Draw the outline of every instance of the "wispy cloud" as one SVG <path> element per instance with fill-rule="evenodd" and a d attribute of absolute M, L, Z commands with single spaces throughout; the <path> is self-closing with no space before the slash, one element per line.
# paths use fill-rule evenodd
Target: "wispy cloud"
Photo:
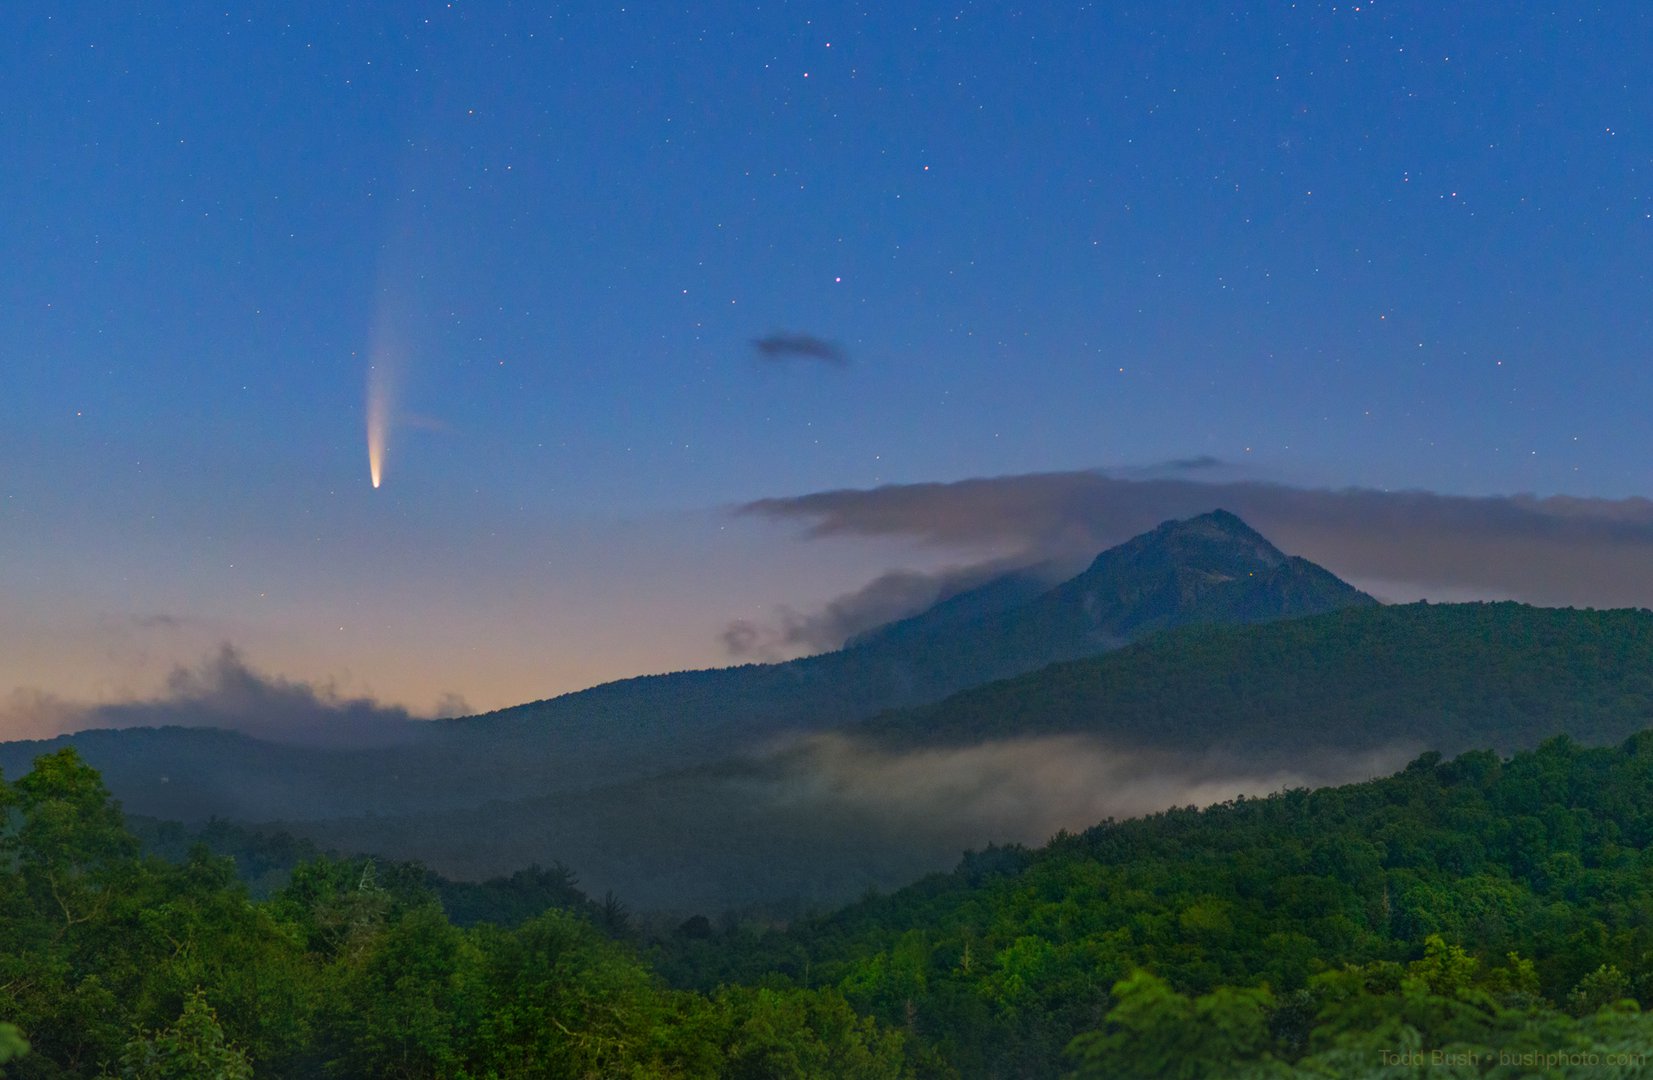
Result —
<path fill-rule="evenodd" d="M 1163 522 L 1223 507 L 1237 513 L 1285 550 L 1302 555 L 1389 599 L 1516 598 L 1544 605 L 1653 606 L 1653 500 L 1520 495 L 1475 497 L 1416 491 L 1304 488 L 1251 480 L 1206 481 L 1182 477 L 1125 477 L 1100 471 L 1074 471 L 831 491 L 759 500 L 740 507 L 738 513 L 802 525 L 806 537 L 902 537 L 940 548 L 996 552 L 1000 557 L 1028 559 L 1093 554 Z"/>
<path fill-rule="evenodd" d="M 963 846 L 977 846 L 989 840 L 1042 843 L 1060 829 L 1083 829 L 1106 819 L 1137 816 L 1177 806 L 1214 804 L 1241 795 L 1263 795 L 1289 788 L 1318 786 L 1361 780 L 1399 768 L 1417 749 L 1398 746 L 1371 753 L 1352 754 L 1310 747 L 1289 767 L 1249 760 L 1241 756 L 1153 752 L 1112 747 L 1094 737 L 1071 735 L 996 740 L 966 746 L 892 750 L 836 734 L 809 736 L 782 757 L 783 767 L 768 783 L 767 798 L 777 804 L 806 804 L 827 815 L 852 808 L 881 822 L 884 828 L 946 834 Z"/>
<path fill-rule="evenodd" d="M 133 615 L 129 617 L 130 624 L 140 629 L 151 629 L 174 630 L 190 625 L 192 621 L 186 617 L 163 613 Z"/>
<path fill-rule="evenodd" d="M 330 683 L 313 683 L 259 672 L 232 646 L 225 643 L 195 666 L 177 666 L 170 672 L 160 693 L 150 697 L 110 703 L 82 704 L 33 690 L 17 690 L 0 705 L 0 739 L 40 738 L 92 728 L 157 727 L 171 725 L 229 729 L 277 742 L 322 745 L 366 745 L 395 742 L 409 737 L 420 718 L 400 706 L 383 704 L 369 696 L 346 696 Z M 460 715 L 469 711 L 463 700 L 450 695 L 439 704 L 436 715 Z"/>
<path fill-rule="evenodd" d="M 1159 468 L 1168 472 L 1184 473 L 1208 471 L 1224 467 L 1225 463 L 1220 459 L 1210 455 L 1198 455 L 1192 457 L 1172 459 L 1163 463 Z"/>
<path fill-rule="evenodd" d="M 929 572 L 896 569 L 885 573 L 860 588 L 832 599 L 816 611 L 803 612 L 786 606 L 778 607 L 768 620 L 741 619 L 730 623 L 720 636 L 730 656 L 769 660 L 838 648 L 855 635 L 917 613 L 937 603 L 1021 567 L 1018 561 L 993 560 Z"/>

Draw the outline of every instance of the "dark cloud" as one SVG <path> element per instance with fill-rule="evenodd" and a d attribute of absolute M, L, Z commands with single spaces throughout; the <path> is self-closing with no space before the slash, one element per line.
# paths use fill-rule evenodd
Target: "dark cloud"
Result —
<path fill-rule="evenodd" d="M 1207 471 L 1223 467 L 1225 464 L 1222 460 L 1210 455 L 1199 455 L 1193 457 L 1173 459 L 1163 463 L 1163 470 L 1175 472 L 1184 472 Z"/>
<path fill-rule="evenodd" d="M 807 334 L 779 332 L 753 340 L 752 345 L 762 359 L 769 361 L 780 361 L 790 359 L 802 359 L 822 362 L 836 366 L 846 366 L 849 360 L 842 348 L 833 342 Z"/>
<path fill-rule="evenodd" d="M 330 684 L 316 684 L 264 674 L 251 667 L 234 647 L 226 643 L 193 667 L 175 667 L 167 677 L 163 692 L 154 698 L 102 704 L 78 704 L 34 691 L 17 691 L 0 709 L 0 738 L 42 737 L 92 728 L 158 727 L 172 725 L 229 729 L 277 742 L 319 745 L 369 745 L 397 742 L 412 736 L 420 719 L 401 707 L 386 705 L 366 696 L 347 697 Z M 467 710 L 462 699 L 449 695 L 438 710 L 448 716 Z"/>
<path fill-rule="evenodd" d="M 1308 489 L 1257 481 L 1203 481 L 1186 478 L 1125 478 L 1095 470 L 832 491 L 752 502 L 738 509 L 743 514 L 803 524 L 809 537 L 906 537 L 937 547 L 994 552 L 1001 557 L 1030 559 L 1095 553 L 1172 518 L 1182 518 L 1221 507 L 1234 511 L 1288 552 L 1309 558 L 1386 599 L 1514 598 L 1542 604 L 1590 606 L 1653 606 L 1653 500 L 1520 495 L 1476 497 L 1409 491 Z"/>
<path fill-rule="evenodd" d="M 734 620 L 720 637 L 731 656 L 772 661 L 796 655 L 837 649 L 855 635 L 923 611 L 941 601 L 981 585 L 994 578 L 1025 566 L 1018 560 L 993 560 L 931 572 L 889 570 L 859 589 L 833 599 L 815 612 L 802 612 L 782 606 L 769 621 Z"/>
<path fill-rule="evenodd" d="M 1146 465 L 1125 467 L 1110 470 L 1108 474 L 1117 479 L 1145 480 L 1162 479 L 1197 479 L 1205 483 L 1232 482 L 1255 479 L 1256 473 L 1245 465 L 1208 455 L 1198 455 L 1171 459 Z"/>
<path fill-rule="evenodd" d="M 756 659 L 767 661 L 776 658 L 774 648 L 776 632 L 772 626 L 745 619 L 738 619 L 730 622 L 719 636 L 728 655 L 739 658 Z"/>

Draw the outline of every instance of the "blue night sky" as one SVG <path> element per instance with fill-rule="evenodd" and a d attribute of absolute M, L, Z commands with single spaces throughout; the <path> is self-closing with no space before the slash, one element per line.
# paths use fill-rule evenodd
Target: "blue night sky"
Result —
<path fill-rule="evenodd" d="M 168 669 L 232 643 L 259 669 L 429 711 L 444 692 L 490 708 L 637 672 L 729 662 L 719 631 L 733 619 L 804 613 L 892 568 L 927 570 L 1038 548 L 992 527 L 935 540 L 924 521 L 804 541 L 798 522 L 730 511 L 758 497 L 1099 469 L 1127 484 L 1194 472 L 1214 485 L 1432 492 L 1447 496 L 1573 496 L 1600 519 L 1642 515 L 1653 483 L 1648 255 L 1653 237 L 1653 16 L 1647 8 L 1377 3 L 1347 5 L 731 5 L 399 3 L 332 5 L 20 4 L 1 11 L 0 366 L 0 693 L 18 703 L 151 695 Z M 1437 595 L 1520 595 L 1511 584 L 1376 566 L 1366 576 L 1421 582 Z M 382 488 L 370 487 L 365 430 L 370 365 L 390 415 Z M 1340 545 L 1304 521 L 1292 536 L 1336 571 Z M 819 347 L 754 349 L 770 336 Z"/>

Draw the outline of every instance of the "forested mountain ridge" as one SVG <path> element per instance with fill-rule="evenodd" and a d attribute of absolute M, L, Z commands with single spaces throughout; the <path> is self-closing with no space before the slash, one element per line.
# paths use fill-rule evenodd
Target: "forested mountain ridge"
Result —
<path fill-rule="evenodd" d="M 788 750 L 569 793 L 419 814 L 280 823 L 329 847 L 423 859 L 450 876 L 483 879 L 531 862 L 565 861 L 600 889 L 612 888 L 641 904 L 702 911 L 754 902 L 841 902 L 871 887 L 890 888 L 949 864 L 959 850 L 993 841 L 1039 842 L 1060 827 L 1078 828 L 1106 814 L 1138 813 L 1192 798 L 1207 801 L 1289 785 L 1335 783 L 1384 773 L 1426 748 L 1523 750 L 1561 732 L 1588 743 L 1614 743 L 1653 723 L 1653 613 L 1548 609 L 1502 604 L 1372 606 L 1248 627 L 1189 627 L 1146 639 L 1121 650 L 964 692 L 933 706 L 891 713 L 845 729 L 842 741 L 806 740 Z M 934 771 L 956 782 L 919 807 L 882 789 L 913 787 Z M 1147 783 L 1147 795 L 1126 801 L 1101 796 L 1132 781 Z M 1037 807 L 1050 814 L 994 817 L 980 806 Z M 860 782 L 868 775 L 890 778 L 873 791 Z"/>
<path fill-rule="evenodd" d="M 616 941 L 578 912 L 545 909 L 515 928 L 453 926 L 417 874 L 385 873 L 371 860 L 305 862 L 269 900 L 252 901 L 230 863 L 197 846 L 180 864 L 144 857 L 96 773 L 68 748 L 42 757 L 13 785 L 0 778 L 0 1062 L 12 1080 L 336 1078 L 519 1078 L 616 1076 L 708 1080 L 739 1076 L 842 1077 L 875 1080 L 912 1074 L 903 1034 L 859 1017 L 833 992 L 737 987 L 704 996 L 665 988 L 626 940 Z"/>
<path fill-rule="evenodd" d="M 980 757 L 992 771 L 1015 768 L 1018 741 L 1070 737 L 1086 741 L 1108 784 L 1120 781 L 1115 754 L 1138 773 L 1167 771 L 1163 801 L 1079 815 L 1086 801 L 1043 828 L 977 817 L 968 793 L 932 813 L 911 812 L 842 787 L 841 760 L 804 747 L 769 757 L 745 757 L 591 788 L 462 805 L 440 802 L 442 776 L 426 781 L 364 751 L 321 778 L 342 785 L 407 785 L 408 793 L 430 792 L 430 804 L 415 812 L 271 817 L 281 827 L 331 848 L 422 860 L 449 877 L 479 880 L 561 860 L 600 892 L 611 888 L 639 906 L 710 914 L 732 905 L 840 902 L 873 887 L 892 888 L 950 863 L 959 850 L 993 841 L 1040 841 L 1061 824 L 1076 828 L 1107 813 L 1139 812 L 1179 800 L 1185 773 L 1230 783 L 1205 798 L 1377 774 L 1427 747 L 1522 749 L 1563 731 L 1585 742 L 1611 743 L 1653 722 L 1653 613 L 1548 609 L 1509 604 L 1369 606 L 1246 627 L 1188 627 L 1149 637 L 1118 651 L 973 689 L 936 705 L 886 714 L 848 733 L 885 765 L 951 749 L 985 748 Z M 1030 779 L 1015 796 L 1022 804 L 1065 797 Z M 279 784 L 286 770 L 272 767 L 248 783 Z M 243 738 L 218 732 L 191 732 L 211 745 Z"/>
<path fill-rule="evenodd" d="M 785 733 L 836 728 L 887 709 L 930 702 L 965 687 L 1116 647 L 1152 630 L 1210 620 L 1253 622 L 1374 602 L 1315 565 L 1285 556 L 1232 515 L 1218 512 L 1169 523 L 1099 555 L 1083 574 L 1055 588 L 1038 589 L 1036 576 L 1010 574 L 839 650 L 792 661 L 638 677 L 475 717 L 409 724 L 402 739 L 391 744 L 349 748 L 281 745 L 235 733 L 178 728 L 91 731 L 51 740 L 0 744 L 0 766 L 18 774 L 40 753 L 73 744 L 133 812 L 190 820 L 222 817 L 248 821 L 441 811 L 631 780 L 737 753 Z"/>
<path fill-rule="evenodd" d="M 999 638 L 998 652 L 1031 656 L 1037 651 L 1090 655 L 1120 646 L 1155 631 L 1202 623 L 1246 624 L 1376 604 L 1375 600 L 1307 560 L 1286 556 L 1232 513 L 1220 510 L 1182 521 L 1172 521 L 1099 555 L 1085 571 L 1026 606 L 1002 617 L 1002 625 L 993 627 L 989 635 Z M 1050 642 L 1067 642 L 1066 648 L 1051 648 Z M 1051 654 L 1052 661 L 1069 657 Z"/>
<path fill-rule="evenodd" d="M 475 726 L 508 721 L 561 724 L 567 711 L 594 705 L 615 715 L 617 723 L 648 723 L 645 718 L 664 713 L 672 726 L 701 727 L 754 713 L 794 726 L 824 728 L 892 706 L 933 699 L 954 690 L 1119 647 L 1148 632 L 1204 622 L 1246 623 L 1316 614 L 1344 607 L 1376 605 L 1373 599 L 1309 561 L 1286 556 L 1232 514 L 1221 510 L 1168 523 L 1099 554 L 1085 572 L 1038 592 L 1037 577 L 1021 572 L 1004 575 L 915 616 L 862 635 L 839 650 L 784 663 L 640 677 L 445 724 Z M 721 720 L 701 719 L 702 711 L 719 713 Z"/>
<path fill-rule="evenodd" d="M 1653 1071 L 1653 1020 L 1638 1010 L 1653 1003 L 1653 730 L 1613 747 L 1585 748 L 1563 736 L 1509 759 L 1481 750 L 1448 761 L 1431 751 L 1397 775 L 1363 783 L 1171 811 L 1060 836 L 1041 849 L 999 848 L 967 856 L 956 870 L 781 931 L 749 931 L 719 942 L 675 938 L 660 944 L 656 961 L 672 981 L 688 987 L 761 980 L 836 989 L 861 1011 L 899 1026 L 969 1077 L 1137 1077 L 1414 1076 L 1382 1055 L 1411 1050 L 1480 1056 L 1474 1066 L 1435 1062 L 1429 1076 L 1644 1076 Z M 1563 1055 L 1546 1068 L 1513 1063 L 1488 1073 L 1500 1052 Z"/>
<path fill-rule="evenodd" d="M 933 705 L 887 713 L 850 729 L 891 746 L 970 744 L 986 739 L 1077 733 L 1099 737 L 1111 746 L 1232 755 L 1252 763 L 1290 761 L 1315 750 L 1357 751 L 1401 744 L 1453 752 L 1480 746 L 1522 750 L 1560 732 L 1589 743 L 1616 742 L 1653 722 L 1653 613 L 1640 609 L 1557 609 L 1502 602 L 1366 606 L 1252 626 L 1200 625 L 1146 638 L 1123 649 L 964 691 Z"/>
<path fill-rule="evenodd" d="M 453 926 L 416 874 L 364 860 L 304 862 L 269 900 L 252 901 L 227 864 L 198 848 L 174 865 L 143 857 L 96 775 L 66 749 L 0 792 L 0 1047 L 15 1080 L 176 1077 L 641 1076 L 664 1078 L 1103 1078 L 1491 1076 L 1646 1076 L 1653 1056 L 1653 893 L 1653 730 L 1615 747 L 1588 749 L 1562 738 L 1508 759 L 1480 750 L 1447 762 L 1433 752 L 1385 779 L 1104 823 L 1036 850 L 994 849 L 967 856 L 955 871 L 780 931 L 692 919 L 643 939 L 625 932 L 623 910 L 604 933 L 585 915 L 550 909 L 514 928 Z"/>

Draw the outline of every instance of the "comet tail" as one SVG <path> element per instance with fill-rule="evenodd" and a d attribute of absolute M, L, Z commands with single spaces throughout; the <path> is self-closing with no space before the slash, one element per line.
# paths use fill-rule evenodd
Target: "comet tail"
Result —
<path fill-rule="evenodd" d="M 388 432 L 390 408 L 390 394 L 384 363 L 370 365 L 369 371 L 367 397 L 367 438 L 371 485 L 376 489 L 380 487 Z"/>

